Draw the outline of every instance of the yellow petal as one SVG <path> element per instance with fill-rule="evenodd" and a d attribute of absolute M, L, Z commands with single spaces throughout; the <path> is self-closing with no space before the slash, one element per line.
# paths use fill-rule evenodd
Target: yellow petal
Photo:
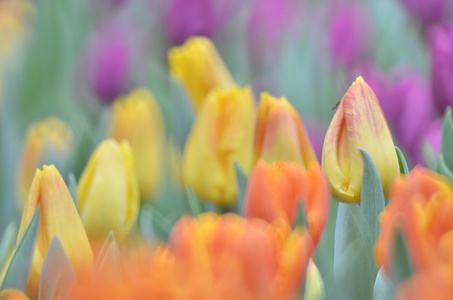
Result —
<path fill-rule="evenodd" d="M 215 89 L 222 89 L 234 87 L 234 81 L 232 77 L 217 51 L 215 47 L 210 40 L 204 37 L 193 37 L 188 39 L 184 45 L 180 47 L 175 47 L 170 50 L 168 55 L 170 72 L 175 79 L 180 82 L 188 94 L 194 108 L 198 111 L 201 109 L 207 95 Z"/>

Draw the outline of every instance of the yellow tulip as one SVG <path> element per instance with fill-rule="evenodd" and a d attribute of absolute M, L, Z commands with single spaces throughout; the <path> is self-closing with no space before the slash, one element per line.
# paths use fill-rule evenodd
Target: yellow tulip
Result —
<path fill-rule="evenodd" d="M 170 72 L 175 79 L 180 82 L 188 94 L 194 108 L 198 111 L 201 109 L 207 95 L 214 89 L 224 89 L 233 87 L 235 83 L 232 77 L 217 51 L 215 47 L 210 40 L 204 37 L 193 37 L 188 39 L 184 45 L 180 47 L 175 47 L 170 50 L 168 55 Z"/>
<path fill-rule="evenodd" d="M 322 165 L 331 185 L 333 197 L 339 201 L 352 204 L 360 203 L 362 180 L 364 164 L 362 156 L 358 148 L 364 149 L 372 158 L 380 176 L 384 194 L 388 198 L 390 186 L 394 178 L 399 175 L 399 166 L 391 134 L 378 100 L 372 89 L 359 77 L 351 86 L 342 99 L 327 131 L 324 143 L 322 159 Z"/>
<path fill-rule="evenodd" d="M 160 108 L 153 95 L 148 91 L 144 89 L 140 89 L 133 92 L 128 96 L 116 100 L 112 108 L 110 118 L 108 136 L 113 138 L 119 142 L 126 139 L 129 143 L 134 157 L 134 168 L 142 199 L 149 199 L 153 197 L 162 185 L 165 153 L 165 134 L 163 117 Z"/>
<path fill-rule="evenodd" d="M 23 148 L 18 171 L 17 189 L 19 205 L 22 211 L 26 201 L 36 168 L 41 168 L 44 164 L 57 163 L 55 160 L 63 163 L 68 160 L 73 150 L 74 136 L 70 127 L 60 119 L 54 117 L 50 117 L 38 123 L 32 125 L 28 128 Z"/>
<path fill-rule="evenodd" d="M 277 99 L 264 92 L 261 96 L 260 104 L 258 110 L 254 141 L 254 158 L 255 162 L 261 158 L 270 164 L 279 161 L 293 161 L 298 163 L 307 168 L 311 161 L 317 161 L 314 151 L 301 119 L 291 104 L 284 98 Z"/>
<path fill-rule="evenodd" d="M 41 172 L 38 168 L 35 174 L 30 190 L 29 196 L 23 211 L 17 242 L 20 242 L 38 206 L 41 206 L 41 217 L 37 240 L 30 277 L 27 289 L 27 294 L 32 295 L 37 295 L 39 284 L 41 271 L 47 250 L 54 235 L 58 236 L 76 274 L 79 278 L 83 278 L 93 270 L 93 254 L 84 228 L 68 189 L 64 181 L 55 166 L 45 166 Z"/>
<path fill-rule="evenodd" d="M 129 232 L 133 229 L 138 215 L 139 205 L 139 197 L 138 186 L 134 171 L 132 151 L 127 141 L 124 141 L 119 144 L 113 139 L 109 139 L 102 142 L 95 151 L 91 157 L 80 178 L 77 189 L 79 213 L 88 235 L 92 239 L 102 239 L 106 237 L 110 231 L 113 231 L 117 240 L 122 241 Z"/>
<path fill-rule="evenodd" d="M 202 200 L 210 201 L 220 205 L 232 205 L 237 199 L 237 185 L 234 164 L 236 160 L 245 172 L 250 172 L 252 165 L 252 143 L 255 118 L 254 98 L 251 89 L 247 87 L 243 89 L 236 87 L 228 90 L 218 90 L 211 93 L 208 97 L 193 126 L 190 134 L 186 143 L 183 165 L 183 174 L 185 182 L 192 186 L 197 196 Z"/>

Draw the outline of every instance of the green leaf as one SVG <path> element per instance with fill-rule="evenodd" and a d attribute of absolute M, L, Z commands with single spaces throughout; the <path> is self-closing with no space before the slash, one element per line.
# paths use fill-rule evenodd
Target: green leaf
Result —
<path fill-rule="evenodd" d="M 184 90 L 179 83 L 173 78 L 171 78 L 170 83 L 170 88 L 172 103 L 172 107 L 171 114 L 173 117 L 173 122 L 174 126 L 172 126 L 173 130 L 173 134 L 181 145 L 185 144 L 186 138 L 190 132 L 193 123 L 195 118 L 195 114 L 191 104 Z"/>
<path fill-rule="evenodd" d="M 397 154 L 399 165 L 401 175 L 402 174 L 408 175 L 409 174 L 409 170 L 407 164 L 407 163 L 404 156 L 402 152 L 399 148 L 395 146 L 395 149 Z"/>
<path fill-rule="evenodd" d="M 149 242 L 155 240 L 154 227 L 153 229 L 152 211 L 149 205 L 144 205 L 140 211 L 139 224 L 140 231 L 144 239 Z"/>
<path fill-rule="evenodd" d="M 337 299 L 371 299 L 375 280 L 376 268 L 373 264 L 373 257 L 370 253 L 369 240 L 366 235 L 370 230 L 361 208 L 358 204 L 352 205 L 340 203 L 338 209 L 335 237 L 334 254 L 334 277 L 337 287 L 340 287 L 336 293 L 329 292 L 335 294 Z"/>
<path fill-rule="evenodd" d="M 247 179 L 248 180 L 247 176 L 237 161 L 235 161 L 234 164 L 236 177 L 238 188 L 238 190 L 237 211 L 239 215 L 243 215 L 244 214 L 246 197 Z"/>
<path fill-rule="evenodd" d="M 32 265 L 38 233 L 41 215 L 41 208 L 38 207 L 26 230 L 13 255 L 7 270 L 2 284 L 0 290 L 11 288 L 15 288 L 24 292 L 28 282 Z"/>
<path fill-rule="evenodd" d="M 166 241 L 170 235 L 172 228 L 172 223 L 156 209 L 151 205 L 148 206 L 149 210 L 150 216 L 152 223 L 152 227 L 154 235 L 159 237 L 164 241 Z"/>
<path fill-rule="evenodd" d="M 444 155 L 445 164 L 451 171 L 453 168 L 453 154 L 452 150 L 453 148 L 453 123 L 452 116 L 451 107 L 447 107 L 444 116 L 442 128 L 441 145 L 441 154 Z"/>
<path fill-rule="evenodd" d="M 71 288 L 76 281 L 76 276 L 70 261 L 64 250 L 60 240 L 56 234 L 52 239 L 44 259 L 41 275 L 39 289 L 39 300 L 68 299 Z"/>
<path fill-rule="evenodd" d="M 391 281 L 385 274 L 385 272 L 382 266 L 377 275 L 374 287 L 373 296 L 374 296 L 374 300 L 385 300 L 392 299 L 393 292 L 395 288 L 394 284 Z"/>
<path fill-rule="evenodd" d="M 71 172 L 68 176 L 68 189 L 70 193 L 76 208 L 78 207 L 77 194 L 77 182 L 74 174 L 72 173 Z"/>
<path fill-rule="evenodd" d="M 438 159 L 436 153 L 428 141 L 424 141 L 421 148 L 424 164 L 430 169 L 434 171 L 437 171 L 437 163 Z"/>
<path fill-rule="evenodd" d="M 447 166 L 443 156 L 443 154 L 441 154 L 438 161 L 437 168 L 437 172 L 442 175 L 447 177 L 449 180 L 453 182 L 453 173 L 449 167 Z"/>
<path fill-rule="evenodd" d="M 8 225 L 3 234 L 0 246 L 0 270 L 2 270 L 5 263 L 8 257 L 13 250 L 16 242 L 17 230 L 16 226 L 14 222 L 13 222 Z"/>
<path fill-rule="evenodd" d="M 300 227 L 298 226 L 305 227 L 307 225 L 305 217 L 303 204 L 302 199 L 297 199 L 297 209 L 296 213 L 297 213 L 295 225 L 295 227 Z"/>
<path fill-rule="evenodd" d="M 392 268 L 392 278 L 395 286 L 399 286 L 402 282 L 409 278 L 413 276 L 413 270 L 404 240 L 404 239 L 398 227 L 396 234 L 395 241 L 395 246 L 393 254 L 393 263 L 391 264 Z"/>
<path fill-rule="evenodd" d="M 194 217 L 198 216 L 198 215 L 202 214 L 202 211 L 200 203 L 192 188 L 193 187 L 186 187 L 186 193 L 189 203 L 191 211 Z"/>
<path fill-rule="evenodd" d="M 379 234 L 379 228 L 378 215 L 384 210 L 385 204 L 382 186 L 379 174 L 371 157 L 365 150 L 359 149 L 363 156 L 364 166 L 362 183 L 361 194 L 361 201 L 360 205 L 365 219 L 368 225 L 368 229 L 366 235 L 368 238 L 368 246 L 372 249 Z"/>

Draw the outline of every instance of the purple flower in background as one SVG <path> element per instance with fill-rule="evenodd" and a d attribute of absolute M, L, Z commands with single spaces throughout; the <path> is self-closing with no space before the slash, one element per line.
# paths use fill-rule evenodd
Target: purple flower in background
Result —
<path fill-rule="evenodd" d="M 431 47 L 432 73 L 432 89 L 438 110 L 442 114 L 447 106 L 453 106 L 453 23 L 449 22 L 432 28 L 430 34 Z"/>
<path fill-rule="evenodd" d="M 332 55 L 336 63 L 349 67 L 361 60 L 366 56 L 370 41 L 371 27 L 369 23 L 366 11 L 360 7 L 341 2 L 344 5 L 335 4 L 335 12 L 329 25 L 328 32 L 329 44 Z"/>
<path fill-rule="evenodd" d="M 216 21 L 214 1 L 208 0 L 172 0 L 167 12 L 167 26 L 168 34 L 172 44 L 177 45 L 183 44 L 186 39 L 191 36 L 204 36 L 210 38 L 212 38 L 217 26 L 215 22 Z"/>
<path fill-rule="evenodd" d="M 285 36 L 298 32 L 300 23 L 297 23 L 301 10 L 301 4 L 291 0 L 258 0 L 253 3 L 247 23 L 246 42 L 248 57 L 247 61 L 250 65 L 254 80 L 254 86 L 265 87 L 263 90 L 269 90 L 272 84 L 275 64 L 277 64 L 282 54 L 283 43 Z"/>
<path fill-rule="evenodd" d="M 98 98 L 105 102 L 111 102 L 120 94 L 125 91 L 126 86 L 128 82 L 132 60 L 132 49 L 127 28 L 123 23 L 107 22 L 93 35 L 89 42 L 88 49 L 87 68 L 88 72 L 88 81 L 91 89 L 96 94 Z"/>
<path fill-rule="evenodd" d="M 423 135 L 422 142 L 427 141 L 432 148 L 436 154 L 439 154 L 441 150 L 441 146 L 442 124 L 442 119 L 437 119 L 431 122 L 431 123 L 426 129 Z"/>
<path fill-rule="evenodd" d="M 399 0 L 413 16 L 420 20 L 420 22 L 426 25 L 436 22 L 440 21 L 442 18 L 444 13 L 447 9 L 447 0 Z"/>
<path fill-rule="evenodd" d="M 391 97 L 398 107 L 393 126 L 396 137 L 400 144 L 411 156 L 416 163 L 421 162 L 420 147 L 423 135 L 426 129 L 431 123 L 435 114 L 434 104 L 430 90 L 428 85 L 422 77 L 414 73 L 408 73 L 401 78 L 397 83 L 394 89 Z"/>

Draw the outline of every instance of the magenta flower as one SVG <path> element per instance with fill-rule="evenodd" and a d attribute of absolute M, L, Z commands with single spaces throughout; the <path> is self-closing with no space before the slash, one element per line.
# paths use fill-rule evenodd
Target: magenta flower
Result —
<path fill-rule="evenodd" d="M 407 151 L 416 162 L 420 162 L 420 149 L 421 139 L 425 130 L 431 123 L 435 114 L 434 103 L 430 91 L 429 86 L 422 77 L 414 73 L 408 73 L 401 78 L 397 83 L 394 89 L 391 97 L 397 107 L 397 110 L 393 120 L 393 126 L 396 137 L 403 149 Z"/>
<path fill-rule="evenodd" d="M 342 6 L 336 7 L 334 15 L 328 29 L 329 46 L 335 62 L 348 67 L 352 66 L 355 62 L 359 62 L 365 58 L 369 47 L 371 30 L 366 11 L 357 6 L 353 6 L 350 4 L 345 3 Z"/>
<path fill-rule="evenodd" d="M 432 78 L 431 76 L 432 89 L 438 110 L 442 114 L 447 106 L 453 106 L 453 23 L 449 22 L 435 27 L 430 32 L 432 68 Z"/>
<path fill-rule="evenodd" d="M 96 96 L 101 100 L 105 102 L 111 102 L 120 94 L 124 92 L 128 83 L 132 61 L 132 46 L 129 39 L 127 29 L 123 24 L 112 22 L 108 22 L 101 27 L 91 38 L 88 45 L 88 52 L 87 65 L 88 75 L 87 79 L 90 87 Z"/>
<path fill-rule="evenodd" d="M 168 34 L 172 44 L 177 45 L 183 44 L 186 39 L 191 36 L 204 36 L 210 38 L 212 38 L 217 26 L 215 22 L 216 17 L 215 14 L 214 1 L 208 0 L 172 0 L 167 13 L 167 26 Z"/>
<path fill-rule="evenodd" d="M 423 25 L 428 25 L 440 21 L 443 17 L 443 15 L 447 8 L 447 0 L 399 0 L 404 5 L 408 12 L 418 19 Z"/>

